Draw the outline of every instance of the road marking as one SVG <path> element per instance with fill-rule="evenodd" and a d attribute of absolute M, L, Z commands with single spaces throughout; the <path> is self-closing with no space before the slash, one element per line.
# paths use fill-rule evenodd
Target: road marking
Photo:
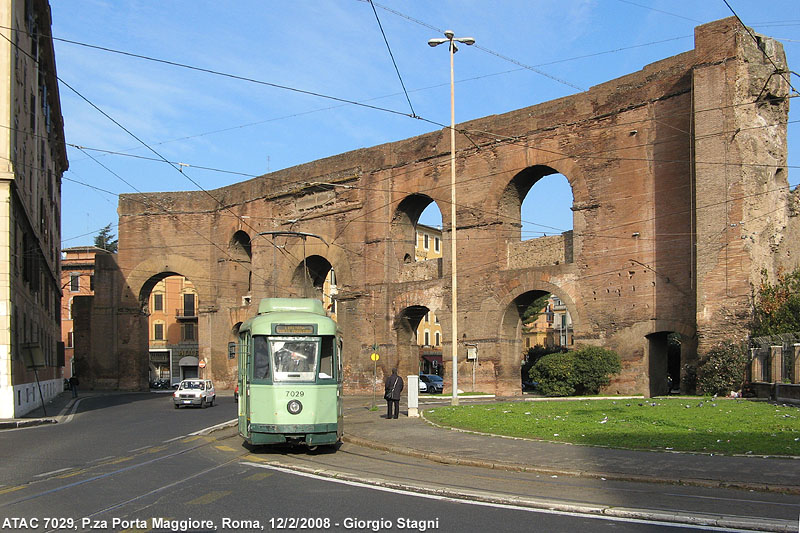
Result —
<path fill-rule="evenodd" d="M 307 472 L 298 471 L 271 464 L 263 464 L 243 461 L 239 464 L 260 468 L 273 470 L 288 474 L 357 487 L 391 493 L 462 504 L 513 510 L 536 513 L 578 517 L 615 522 L 650 524 L 685 529 L 726 532 L 745 532 L 750 530 L 704 524 L 688 513 L 684 517 L 688 522 L 673 522 L 651 518 L 639 518 L 627 516 L 614 516 L 603 514 L 596 514 L 599 506 L 589 506 L 593 512 L 568 511 L 542 507 L 526 507 L 501 503 L 464 499 L 448 496 L 416 492 L 396 486 L 387 486 L 375 485 L 357 481 L 327 477 Z M 569 507 L 576 508 L 580 506 L 571 504 Z M 645 511 L 652 515 L 657 513 L 650 511 Z M 609 508 L 605 512 L 613 510 Z"/>
<path fill-rule="evenodd" d="M 185 438 L 185 435 L 183 435 L 167 440 L 161 442 L 165 443 L 169 443 Z M 188 441 L 183 441 L 186 442 Z"/>
<path fill-rule="evenodd" d="M 128 449 L 128 453 L 134 453 L 148 448 L 149 446 L 148 444 L 147 446 L 143 446 L 135 449 L 129 450 Z"/>
<path fill-rule="evenodd" d="M 222 451 L 232 452 L 235 452 L 236 450 L 228 446 L 224 445 L 218 445 L 213 447 Z"/>
<path fill-rule="evenodd" d="M 166 449 L 167 449 L 167 446 L 161 445 L 163 446 L 156 446 L 150 447 L 147 449 L 147 453 L 157 453 Z"/>
<path fill-rule="evenodd" d="M 36 475 L 33 477 L 45 477 L 70 470 L 74 467 L 66 467 L 68 468 L 64 468 Z"/>
<path fill-rule="evenodd" d="M 18 486 L 13 486 L 0 489 L 0 494 L 5 494 L 19 490 L 25 488 L 25 485 L 22 485 Z"/>
<path fill-rule="evenodd" d="M 193 500 L 186 502 L 189 505 L 204 505 L 212 503 L 217 500 L 231 494 L 232 491 L 213 491 L 205 495 L 199 497 Z"/>
<path fill-rule="evenodd" d="M 269 477 L 273 475 L 274 474 L 270 472 L 266 473 L 267 472 L 263 473 L 257 473 L 252 475 L 245 478 L 244 477 L 245 480 L 254 481 L 259 481 Z"/>
<path fill-rule="evenodd" d="M 232 419 L 232 420 L 211 426 L 189 434 L 192 436 L 204 435 L 218 429 L 235 425 L 238 423 L 238 419 Z"/>

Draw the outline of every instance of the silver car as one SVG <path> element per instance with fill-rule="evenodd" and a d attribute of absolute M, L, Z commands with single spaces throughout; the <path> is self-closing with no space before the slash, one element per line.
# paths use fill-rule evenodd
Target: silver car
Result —
<path fill-rule="evenodd" d="M 215 399 L 215 389 L 211 380 L 207 379 L 184 379 L 180 384 L 177 389 L 173 394 L 173 402 L 176 409 L 186 405 L 200 406 L 202 408 L 209 406 L 213 406 Z"/>

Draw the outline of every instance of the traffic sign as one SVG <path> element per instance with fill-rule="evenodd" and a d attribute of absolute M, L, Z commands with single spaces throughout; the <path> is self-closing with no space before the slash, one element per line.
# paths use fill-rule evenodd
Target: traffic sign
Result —
<path fill-rule="evenodd" d="M 378 353 L 377 352 L 373 352 L 371 355 L 371 360 L 376 361 L 378 361 L 380 357 Z"/>
<path fill-rule="evenodd" d="M 204 361 L 200 361 L 198 366 L 200 367 L 198 368 L 205 368 L 206 366 L 206 362 Z"/>

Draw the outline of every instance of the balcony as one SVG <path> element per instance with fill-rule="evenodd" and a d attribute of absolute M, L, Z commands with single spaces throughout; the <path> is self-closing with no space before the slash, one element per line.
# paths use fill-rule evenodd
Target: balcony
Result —
<path fill-rule="evenodd" d="M 175 316 L 177 320 L 182 321 L 192 320 L 197 321 L 197 314 L 196 309 L 192 308 L 186 309 L 188 308 L 182 308 L 180 309 L 176 309 Z"/>

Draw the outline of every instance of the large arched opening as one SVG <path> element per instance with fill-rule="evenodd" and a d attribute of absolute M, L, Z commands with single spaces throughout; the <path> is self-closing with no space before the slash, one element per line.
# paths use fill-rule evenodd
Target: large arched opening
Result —
<path fill-rule="evenodd" d="M 148 316 L 149 376 L 150 388 L 167 388 L 187 378 L 204 377 L 199 358 L 199 331 L 198 314 L 199 302 L 197 288 L 191 280 L 176 272 L 163 272 L 150 277 L 142 286 L 139 297 L 142 308 Z"/>
<path fill-rule="evenodd" d="M 441 228 L 441 212 L 432 198 L 424 194 L 411 194 L 405 198 L 398 204 L 391 222 L 391 237 L 396 256 L 401 263 L 409 263 L 442 257 Z M 438 218 L 438 228 L 436 223 Z"/>
<path fill-rule="evenodd" d="M 297 290 L 299 296 L 307 298 L 315 298 L 321 300 L 325 309 L 332 318 L 336 319 L 336 299 L 337 289 L 335 272 L 330 262 L 324 257 L 317 255 L 312 255 L 305 258 L 303 262 L 296 266 L 292 278 L 292 284 Z"/>
<path fill-rule="evenodd" d="M 500 200 L 499 213 L 504 223 L 504 237 L 509 246 L 509 266 L 517 268 L 529 266 L 543 266 L 570 263 L 574 262 L 574 214 L 572 208 L 574 201 L 571 185 L 567 178 L 552 167 L 543 165 L 535 165 L 526 168 L 516 174 L 507 185 Z"/>
<path fill-rule="evenodd" d="M 530 290 L 521 293 L 508 303 L 502 316 L 500 332 L 502 348 L 499 380 L 517 384 L 512 392 L 518 394 L 529 386 L 527 372 L 541 354 L 572 349 L 574 340 L 574 305 L 569 298 L 556 288 Z M 515 374 L 518 368 L 520 374 Z"/>

